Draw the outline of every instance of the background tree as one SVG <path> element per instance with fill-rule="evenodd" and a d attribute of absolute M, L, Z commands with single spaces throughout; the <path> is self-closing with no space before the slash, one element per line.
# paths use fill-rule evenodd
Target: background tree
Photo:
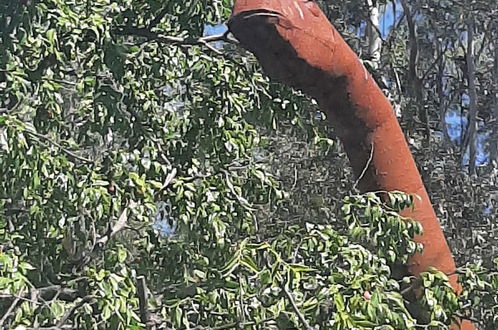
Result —
<path fill-rule="evenodd" d="M 453 246 L 462 262 L 474 260 L 476 255 L 468 255 L 465 251 L 483 250 L 481 255 L 484 260 L 490 260 L 485 256 L 496 254 L 496 246 L 487 243 L 495 240 L 496 226 L 496 175 L 496 161 L 493 156 L 496 152 L 496 139 L 491 136 L 495 126 L 493 113 L 496 88 L 493 83 L 495 50 L 495 39 L 492 34 L 497 8 L 496 3 L 485 1 L 470 2 L 452 1 L 398 1 L 381 3 L 378 29 L 382 34 L 382 55 L 379 69 L 375 71 L 376 80 L 384 84 L 384 91 L 396 104 L 401 124 L 405 129 L 418 164 L 437 210 Z M 322 3 L 328 10 L 329 16 L 342 31 L 359 54 L 367 54 L 364 40 L 368 37 L 364 28 L 368 18 L 368 2 L 351 2 L 327 1 Z M 468 78 L 469 68 L 467 64 L 468 44 L 468 16 L 474 16 L 474 56 L 470 56 L 475 65 L 475 91 L 475 106 L 471 106 L 471 89 Z M 415 80 L 420 80 L 421 98 L 417 101 L 412 94 L 420 88 Z M 476 172 L 473 176 L 468 175 L 469 169 Z M 468 159 L 475 153 L 475 162 Z M 475 123 L 475 134 L 471 129 Z M 475 117 L 471 112 L 475 109 Z"/>

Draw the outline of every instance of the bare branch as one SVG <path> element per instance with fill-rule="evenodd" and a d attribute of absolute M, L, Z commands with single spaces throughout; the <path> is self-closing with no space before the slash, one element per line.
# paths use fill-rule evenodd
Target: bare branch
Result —
<path fill-rule="evenodd" d="M 258 322 L 253 321 L 241 323 L 239 322 L 235 322 L 219 326 L 213 327 L 206 327 L 198 326 L 191 329 L 195 330 L 217 330 L 236 329 L 238 326 L 241 327 L 257 325 L 261 325 L 272 322 L 276 322 L 274 318 L 268 318 Z"/>
<path fill-rule="evenodd" d="M 150 321 L 150 314 L 148 308 L 148 291 L 146 283 L 145 278 L 144 276 L 141 276 L 137 277 L 137 288 L 139 301 L 140 317 L 141 321 L 145 326 L 147 330 L 152 329 L 152 327 L 149 321 Z"/>
<path fill-rule="evenodd" d="M 65 312 L 65 313 L 61 319 L 57 324 L 57 328 L 62 328 L 68 320 L 74 313 L 77 309 L 83 306 L 84 304 L 89 303 L 95 298 L 91 295 L 88 295 L 84 297 L 77 303 L 71 308 Z"/>
<path fill-rule="evenodd" d="M 294 310 L 303 326 L 306 330 L 311 330 L 313 329 L 309 324 L 299 309 L 292 295 L 285 286 L 286 285 L 282 285 L 283 290 L 285 294 L 290 302 Z"/>
<path fill-rule="evenodd" d="M 161 43 L 177 45 L 190 46 L 198 45 L 199 46 L 203 46 L 217 53 L 221 53 L 219 50 L 208 44 L 211 42 L 223 41 L 229 43 L 238 44 L 238 42 L 228 37 L 229 30 L 222 34 L 213 35 L 196 38 L 191 38 L 172 36 L 163 35 L 152 31 L 146 28 L 127 27 L 123 27 L 118 29 L 116 33 L 121 35 L 136 36 L 145 38 L 149 41 L 156 41 Z"/>
<path fill-rule="evenodd" d="M 431 64 L 430 66 L 422 76 L 420 79 L 422 80 L 420 81 L 425 81 L 425 80 L 431 72 L 443 57 L 445 54 L 448 48 L 448 44 L 447 43 L 442 51 Z"/>
<path fill-rule="evenodd" d="M 46 136 L 36 132 L 28 129 L 24 131 L 37 138 L 54 146 L 62 151 L 70 157 L 76 160 L 91 164 L 93 161 L 87 158 L 78 155 L 66 148 L 62 146 L 49 137 Z"/>
<path fill-rule="evenodd" d="M 365 174 L 368 169 L 373 158 L 373 155 L 374 145 L 372 141 L 371 147 L 369 159 L 367 161 L 360 175 L 353 185 L 353 189 L 355 189 L 358 184 Z"/>
<path fill-rule="evenodd" d="M 0 293 L 0 299 L 16 299 L 29 300 L 30 302 L 34 302 L 33 293 L 35 293 L 35 296 L 44 300 L 48 300 L 52 299 L 56 295 L 60 296 L 62 300 L 67 301 L 74 301 L 77 297 L 77 290 L 72 289 L 64 287 L 60 285 L 52 285 L 47 287 L 35 288 L 25 293 L 17 295 L 2 293 Z"/>
<path fill-rule="evenodd" d="M 0 327 L 1 329 L 3 325 L 12 312 L 15 310 L 18 304 L 21 299 L 20 297 L 16 297 L 10 306 L 0 320 Z"/>
<path fill-rule="evenodd" d="M 22 105 L 22 100 L 19 100 L 16 104 L 9 108 L 0 108 L 0 115 L 9 114 L 10 114 Z M 0 70 L 1 71 L 7 72 L 9 71 Z"/>
<path fill-rule="evenodd" d="M 154 19 L 152 19 L 148 26 L 149 29 L 151 29 L 157 26 L 161 21 L 168 13 L 171 10 L 168 5 L 165 5 L 165 6 Z"/>
<path fill-rule="evenodd" d="M 71 330 L 76 328 L 70 325 L 65 325 L 61 327 L 55 326 L 45 327 L 27 328 L 23 328 L 26 330 Z"/>

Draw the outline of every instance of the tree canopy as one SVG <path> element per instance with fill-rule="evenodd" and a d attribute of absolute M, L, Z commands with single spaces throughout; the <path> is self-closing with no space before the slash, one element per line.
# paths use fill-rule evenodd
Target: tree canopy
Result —
<path fill-rule="evenodd" d="M 417 280 L 397 271 L 410 255 L 421 249 L 412 238 L 423 229 L 413 220 L 400 217 L 398 211 L 411 206 L 415 197 L 392 191 L 386 203 L 375 193 L 358 195 L 342 149 L 315 103 L 297 91 L 269 82 L 251 55 L 240 48 L 230 34 L 206 35 L 206 27 L 226 22 L 231 12 L 231 1 L 98 0 L 94 1 L 25 0 L 0 2 L 0 327 L 16 329 L 179 329 L 280 328 L 381 329 L 446 328 L 456 316 L 476 319 L 485 327 L 498 326 L 498 283 L 496 251 L 492 242 L 497 237 L 496 218 L 485 214 L 490 194 L 496 181 L 496 165 L 489 161 L 479 180 L 463 172 L 461 159 L 478 135 L 467 129 L 463 149 L 446 137 L 437 143 L 435 131 L 446 133 L 444 117 L 449 104 L 458 103 L 474 125 L 484 112 L 493 124 L 493 94 L 496 43 L 489 32 L 497 25 L 487 14 L 498 9 L 488 2 L 472 2 L 471 18 L 451 1 L 418 3 L 393 21 L 396 26 L 382 41 L 382 58 L 376 71 L 402 112 L 401 122 L 415 142 L 412 146 L 437 204 L 448 213 L 440 214 L 450 235 L 461 230 L 472 235 L 454 237 L 453 244 L 460 261 L 464 291 L 457 297 L 443 274 L 433 269 Z M 362 27 L 369 16 L 368 7 L 361 1 L 332 1 L 321 4 L 358 52 L 366 48 Z M 479 111 L 462 102 L 467 86 L 461 76 L 470 70 L 460 61 L 460 38 L 448 35 L 455 27 L 476 29 L 477 54 L 475 74 Z M 418 53 L 416 59 L 404 43 L 412 36 L 406 15 L 416 20 Z M 419 79 L 425 105 L 410 92 Z M 482 253 L 468 264 L 474 245 Z M 413 315 L 414 306 L 422 306 L 423 315 Z M 442 17 L 451 6 L 450 19 Z M 433 62 L 419 59 L 435 55 Z M 416 76 L 409 74 L 415 64 Z"/>

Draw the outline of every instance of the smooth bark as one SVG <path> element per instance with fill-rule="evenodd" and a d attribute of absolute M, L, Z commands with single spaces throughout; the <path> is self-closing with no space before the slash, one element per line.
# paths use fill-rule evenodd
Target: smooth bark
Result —
<path fill-rule="evenodd" d="M 236 0 L 229 24 L 230 30 L 243 46 L 255 54 L 266 73 L 273 79 L 301 90 L 316 99 L 322 109 L 328 116 L 343 144 L 358 182 L 361 191 L 402 191 L 419 196 L 413 209 L 403 211 L 403 215 L 418 220 L 422 225 L 425 233 L 415 239 L 424 245 L 423 253 L 414 255 L 407 266 L 410 272 L 415 275 L 434 267 L 449 275 L 453 287 L 459 292 L 455 263 L 402 131 L 397 121 L 391 105 L 356 55 L 328 20 L 314 1 L 290 0 Z M 462 329 L 475 329 L 470 323 L 462 321 Z"/>

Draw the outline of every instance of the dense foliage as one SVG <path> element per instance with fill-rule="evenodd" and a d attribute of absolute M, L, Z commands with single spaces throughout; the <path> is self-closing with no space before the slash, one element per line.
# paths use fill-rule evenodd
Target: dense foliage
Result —
<path fill-rule="evenodd" d="M 400 217 L 397 212 L 411 205 L 411 197 L 401 193 L 356 195 L 340 145 L 336 144 L 314 102 L 296 92 L 268 82 L 251 56 L 241 50 L 229 36 L 202 37 L 205 26 L 225 21 L 230 13 L 231 1 L 79 1 L 31 0 L 0 2 L 0 327 L 17 329 L 34 328 L 120 329 L 163 328 L 225 329 L 230 328 L 366 328 L 401 329 L 417 327 L 442 329 L 456 316 L 473 313 L 487 326 L 496 325 L 498 277 L 492 262 L 463 269 L 466 290 L 456 298 L 443 274 L 433 270 L 416 280 L 396 271 L 420 247 L 411 240 L 421 229 L 417 223 Z M 359 24 L 349 8 L 338 9 L 331 3 L 326 7 L 341 15 L 338 26 Z M 410 313 L 416 304 L 426 311 L 422 316 Z"/>

